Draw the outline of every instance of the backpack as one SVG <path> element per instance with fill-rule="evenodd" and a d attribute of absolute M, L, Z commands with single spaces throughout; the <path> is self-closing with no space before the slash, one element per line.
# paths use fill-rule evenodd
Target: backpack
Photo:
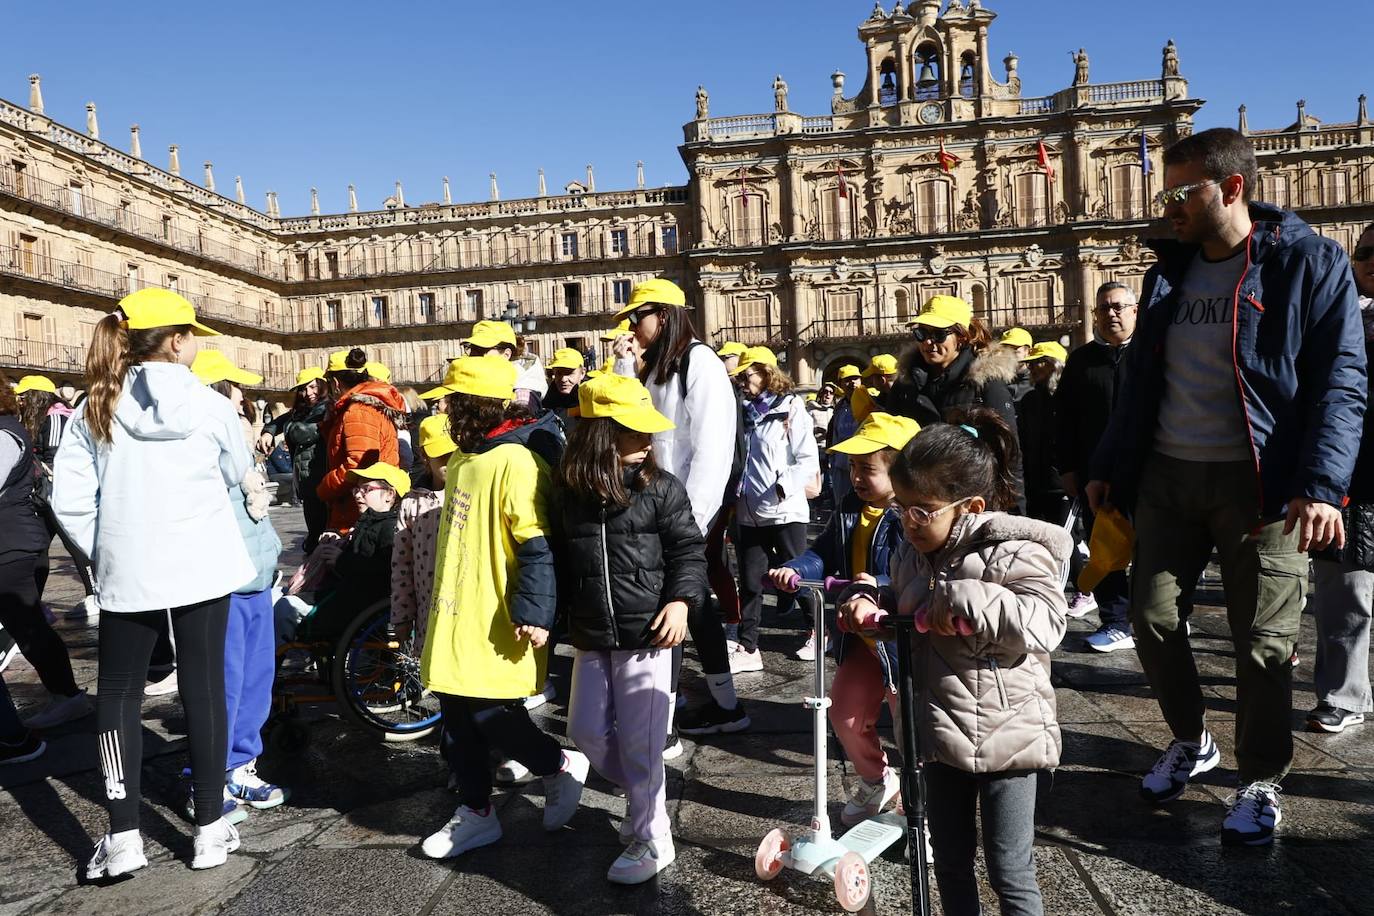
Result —
<path fill-rule="evenodd" d="M 748 442 L 746 430 L 745 406 L 742 400 L 736 395 L 735 399 L 737 418 L 733 447 L 731 469 L 722 497 L 722 507 L 728 509 L 733 508 L 738 498 L 748 454 Z M 681 397 L 686 400 L 690 356 L 699 347 L 711 348 L 701 341 L 694 341 L 683 354 L 679 362 L 678 373 Z"/>

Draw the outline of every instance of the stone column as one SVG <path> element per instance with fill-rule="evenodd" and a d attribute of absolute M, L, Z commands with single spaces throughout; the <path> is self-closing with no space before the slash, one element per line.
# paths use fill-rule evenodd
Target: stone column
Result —
<path fill-rule="evenodd" d="M 868 83 L 871 95 L 867 102 L 870 107 L 877 105 L 880 85 L 879 64 L 876 58 L 874 41 L 870 38 L 867 43 L 868 65 L 869 74 Z"/>
<path fill-rule="evenodd" d="M 1073 254 L 1071 262 L 1076 269 L 1076 284 L 1080 299 L 1080 314 L 1081 326 L 1075 336 L 1075 344 L 1086 343 L 1092 336 L 1093 309 L 1095 305 L 1093 271 L 1100 261 L 1094 253 L 1080 251 Z"/>
<path fill-rule="evenodd" d="M 546 184 L 546 180 L 544 171 L 541 167 L 538 171 L 538 196 L 543 197 L 547 195 Z"/>
<path fill-rule="evenodd" d="M 39 74 L 33 74 L 29 76 L 30 91 L 29 96 L 29 109 L 31 113 L 39 115 L 44 115 L 44 107 L 41 89 L 41 78 Z"/>
<path fill-rule="evenodd" d="M 216 191 L 213 170 L 213 165 L 211 161 L 205 161 L 203 165 L 204 171 L 204 185 L 206 189 L 212 192 Z"/>
<path fill-rule="evenodd" d="M 311 209 L 311 215 L 320 216 L 320 208 L 317 188 L 313 187 L 310 189 Z"/>
<path fill-rule="evenodd" d="M 642 191 L 645 187 L 644 162 L 641 160 L 636 163 L 636 188 Z"/>
<path fill-rule="evenodd" d="M 235 195 L 237 202 L 241 205 L 245 205 L 245 195 L 241 176 L 235 176 Z"/>
<path fill-rule="evenodd" d="M 802 169 L 798 162 L 789 152 L 781 161 L 780 184 L 786 187 L 785 203 L 787 210 L 786 218 L 780 221 L 788 241 L 796 241 L 804 235 L 805 227 L 805 206 Z"/>
<path fill-rule="evenodd" d="M 353 184 L 349 184 L 347 189 L 348 193 L 348 202 L 349 212 L 358 212 L 358 205 L 355 186 Z"/>
<path fill-rule="evenodd" d="M 94 140 L 99 140 L 99 131 L 96 106 L 94 102 L 88 102 L 86 106 L 86 117 L 87 133 L 90 138 Z"/>
<path fill-rule="evenodd" d="M 977 48 L 976 52 L 978 57 L 975 75 L 976 94 L 982 99 L 989 95 L 989 86 L 990 72 L 988 58 L 988 29 L 986 25 L 978 26 L 977 35 Z"/>
<path fill-rule="evenodd" d="M 445 205 L 450 205 L 452 200 L 449 176 L 444 176 L 442 180 L 442 200 Z"/>
<path fill-rule="evenodd" d="M 490 185 L 490 200 L 495 201 L 499 200 L 499 190 L 497 182 L 497 176 L 495 172 L 489 173 Z"/>
<path fill-rule="evenodd" d="M 140 140 L 140 129 L 139 125 L 135 124 L 130 127 L 131 136 L 130 155 L 136 159 L 142 159 L 141 145 Z"/>
<path fill-rule="evenodd" d="M 912 93 L 911 87 L 912 83 L 910 56 L 911 47 L 905 39 L 898 42 L 898 58 L 896 62 L 898 97 L 900 101 L 910 100 Z"/>
<path fill-rule="evenodd" d="M 169 145 L 169 162 L 168 171 L 175 176 L 180 176 L 179 151 L 177 144 Z"/>

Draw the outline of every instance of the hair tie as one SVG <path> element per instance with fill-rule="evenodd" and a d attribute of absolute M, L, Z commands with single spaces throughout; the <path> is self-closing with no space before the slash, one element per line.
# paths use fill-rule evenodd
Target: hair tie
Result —
<path fill-rule="evenodd" d="M 960 424 L 960 428 L 966 431 L 975 438 L 979 438 L 979 432 L 973 427 L 966 424 Z"/>

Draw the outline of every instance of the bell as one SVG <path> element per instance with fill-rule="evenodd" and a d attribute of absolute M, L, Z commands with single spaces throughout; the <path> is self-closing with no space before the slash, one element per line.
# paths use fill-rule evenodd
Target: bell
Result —
<path fill-rule="evenodd" d="M 934 71 L 931 58 L 925 58 L 922 62 L 921 70 L 917 82 L 919 86 L 930 86 L 938 83 L 938 79 Z"/>
<path fill-rule="evenodd" d="M 882 89 L 885 91 L 890 91 L 895 90 L 895 80 L 893 71 L 889 70 L 883 73 L 883 78 Z"/>

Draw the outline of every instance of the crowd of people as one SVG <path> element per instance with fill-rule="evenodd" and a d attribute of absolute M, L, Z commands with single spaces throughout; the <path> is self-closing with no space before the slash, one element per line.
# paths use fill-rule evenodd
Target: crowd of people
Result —
<path fill-rule="evenodd" d="M 997 337 L 958 296 L 934 295 L 912 320 L 909 351 L 838 368 L 818 391 L 803 396 L 769 347 L 702 343 L 683 289 L 663 278 L 640 283 L 605 335 L 606 361 L 566 348 L 539 364 L 504 321 L 479 321 L 435 389 L 400 391 L 360 347 L 299 373 L 292 403 L 268 420 L 243 393 L 263 380 L 198 342 L 213 333 L 179 294 L 152 288 L 129 295 L 95 329 L 81 395 L 34 375 L 0 390 L 0 619 L 54 700 L 22 723 L 0 679 L 0 764 L 40 756 L 44 730 L 93 713 L 110 820 L 85 871 L 92 879 L 126 874 L 146 865 L 139 826 L 142 696 L 169 641 L 189 736 L 187 815 L 195 824 L 193 869 L 223 864 L 249 811 L 285 803 L 290 792 L 257 774 L 279 643 L 332 637 L 373 600 L 390 598 L 392 631 L 417 646 L 423 683 L 442 707 L 441 749 L 459 805 L 420 845 L 426 856 L 449 859 L 502 838 L 491 798 L 495 783 L 542 779 L 546 830 L 569 823 L 591 769 L 624 791 L 627 809 L 609 881 L 642 883 L 674 862 L 663 762 L 682 753 L 679 737 L 739 732 L 751 726 L 734 679 L 764 669 L 759 626 L 767 589 L 788 615 L 803 580 L 849 579 L 827 614 L 827 638 L 796 653 L 836 656 L 829 720 L 856 774 L 840 819 L 852 825 L 901 803 L 898 778 L 878 735 L 883 706 L 896 713 L 895 635 L 883 614 L 915 615 L 918 743 L 929 785 L 934 872 L 946 913 L 978 913 L 974 858 L 980 811 L 989 880 L 1006 914 L 1043 911 L 1031 853 L 1038 773 L 1058 766 L 1061 740 L 1049 670 L 1070 618 L 1098 614 L 1089 651 L 1135 650 L 1173 737 L 1138 789 L 1154 805 L 1177 799 L 1192 777 L 1220 765 L 1187 635 L 1196 585 L 1216 551 L 1236 660 L 1236 793 L 1220 820 L 1223 843 L 1264 845 L 1282 819 L 1279 786 L 1293 759 L 1289 718 L 1296 639 L 1312 557 L 1318 643 L 1311 728 L 1333 732 L 1359 724 L 1371 706 L 1367 653 L 1374 592 L 1374 447 L 1366 448 L 1367 342 L 1374 339 L 1374 225 L 1348 256 L 1292 214 L 1254 200 L 1255 157 L 1243 135 L 1219 128 L 1185 138 L 1166 151 L 1162 213 L 1173 232 L 1139 290 L 1111 281 L 1096 290 L 1090 340 L 1072 350 L 1014 327 Z M 82 692 L 41 600 L 52 537 L 67 545 L 100 623 L 97 697 Z M 304 509 L 306 563 L 286 590 L 277 580 L 281 544 L 266 512 L 274 480 Z M 566 749 L 528 714 L 549 696 L 548 661 L 557 637 L 574 650 Z M 694 644 L 707 694 L 688 704 L 677 689 L 686 640 Z M 1108 528 L 1133 534 L 1134 550 L 1106 547 Z M 1076 588 L 1086 557 L 1100 570 Z"/>

